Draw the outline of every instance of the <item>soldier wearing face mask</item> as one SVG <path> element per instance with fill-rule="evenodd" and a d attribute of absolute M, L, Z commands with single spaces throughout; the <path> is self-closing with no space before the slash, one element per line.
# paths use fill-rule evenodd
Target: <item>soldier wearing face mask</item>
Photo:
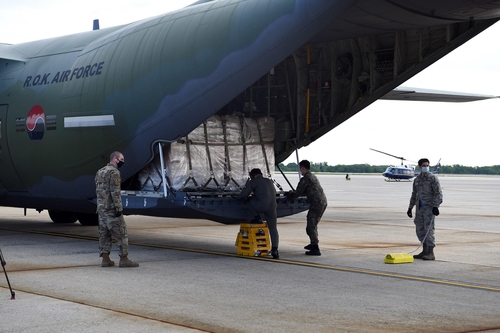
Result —
<path fill-rule="evenodd" d="M 414 259 L 435 260 L 435 256 L 433 250 L 435 246 L 434 227 L 435 216 L 439 216 L 439 206 L 442 202 L 442 194 L 439 179 L 429 171 L 429 160 L 425 158 L 418 160 L 418 164 L 421 170 L 420 174 L 414 179 L 413 185 L 413 189 L 407 214 L 411 218 L 413 217 L 412 212 L 413 207 L 416 206 L 415 218 L 414 221 L 416 228 L 416 233 L 419 240 L 423 246 L 423 250 L 420 254 L 414 255 Z"/>
<path fill-rule="evenodd" d="M 121 196 L 121 176 L 118 169 L 125 163 L 123 154 L 115 150 L 110 156 L 110 162 L 104 167 L 97 171 L 95 179 L 97 202 L 97 211 L 99 219 L 99 241 L 100 257 L 103 257 L 101 267 L 107 267 L 114 266 L 114 262 L 109 257 L 112 245 L 112 240 L 115 239 L 118 247 L 120 259 L 119 267 L 139 267 L 138 263 L 128 259 L 128 237 L 126 224 L 124 220 Z"/>

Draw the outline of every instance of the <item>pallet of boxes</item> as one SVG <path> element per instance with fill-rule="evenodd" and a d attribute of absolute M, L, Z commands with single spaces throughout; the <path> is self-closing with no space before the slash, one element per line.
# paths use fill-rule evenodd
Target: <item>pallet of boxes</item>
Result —
<path fill-rule="evenodd" d="M 224 116 L 212 116 L 187 135 L 165 147 L 163 153 L 167 185 L 170 191 L 178 191 L 190 193 L 237 194 L 244 188 L 249 180 L 249 171 L 254 168 L 259 168 L 270 178 L 274 173 L 274 144 L 275 126 L 274 119 L 270 117 L 255 118 L 245 118 L 240 115 L 228 115 Z M 240 231 L 236 238 L 237 254 L 252 256 L 269 255 L 270 251 L 270 243 L 267 225 L 263 223 L 258 224 L 243 222 L 240 227 Z M 162 162 L 157 155 L 156 159 L 141 171 L 139 179 L 143 191 L 157 191 L 162 185 Z"/>

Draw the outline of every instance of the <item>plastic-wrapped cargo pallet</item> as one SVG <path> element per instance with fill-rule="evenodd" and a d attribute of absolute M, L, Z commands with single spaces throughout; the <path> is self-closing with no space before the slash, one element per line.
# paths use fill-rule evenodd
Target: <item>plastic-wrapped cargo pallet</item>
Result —
<path fill-rule="evenodd" d="M 240 191 L 246 184 L 249 171 L 254 168 L 260 168 L 266 178 L 274 174 L 274 119 L 269 117 L 254 119 L 241 117 L 233 116 L 212 116 L 185 137 L 164 148 L 164 152 L 167 182 L 170 189 L 176 191 Z M 140 173 L 139 180 L 144 190 L 158 190 L 161 186 L 161 168 L 158 155 L 155 160 Z"/>

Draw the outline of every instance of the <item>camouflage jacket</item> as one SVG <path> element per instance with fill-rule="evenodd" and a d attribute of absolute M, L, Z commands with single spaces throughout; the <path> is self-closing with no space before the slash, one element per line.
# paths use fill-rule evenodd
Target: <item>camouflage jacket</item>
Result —
<path fill-rule="evenodd" d="M 443 199 L 439 179 L 433 174 L 429 172 L 425 172 L 427 173 L 422 173 L 414 179 L 413 185 L 413 189 L 412 194 L 410 200 L 409 209 L 411 209 L 417 204 L 427 205 L 431 207 L 437 207 L 441 204 Z"/>
<path fill-rule="evenodd" d="M 322 207 L 327 206 L 327 199 L 317 177 L 309 171 L 308 171 L 300 180 L 296 190 L 293 195 L 294 199 L 295 198 L 305 194 L 310 204 L 311 208 Z"/>
<path fill-rule="evenodd" d="M 111 164 L 108 163 L 105 167 L 101 168 L 97 173 L 95 179 L 97 202 L 97 212 L 116 211 L 122 211 L 121 190 L 121 176 L 119 170 Z"/>

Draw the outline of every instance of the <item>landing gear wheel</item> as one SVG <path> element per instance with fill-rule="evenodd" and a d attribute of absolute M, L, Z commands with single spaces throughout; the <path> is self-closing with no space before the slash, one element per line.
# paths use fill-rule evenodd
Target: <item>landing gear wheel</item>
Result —
<path fill-rule="evenodd" d="M 97 226 L 99 222 L 97 214 L 89 213 L 77 213 L 77 218 L 81 225 L 86 226 Z"/>
<path fill-rule="evenodd" d="M 75 213 L 71 212 L 61 211 L 49 210 L 48 212 L 51 219 L 54 223 L 73 223 L 77 221 L 77 216 Z"/>

